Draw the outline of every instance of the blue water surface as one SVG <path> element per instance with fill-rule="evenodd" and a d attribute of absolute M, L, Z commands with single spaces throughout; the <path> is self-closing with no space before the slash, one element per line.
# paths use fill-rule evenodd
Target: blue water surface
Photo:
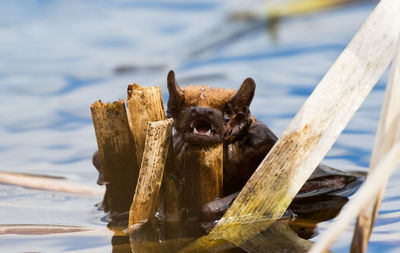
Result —
<path fill-rule="evenodd" d="M 279 136 L 376 5 L 374 1 L 284 18 L 277 23 L 274 31 L 268 28 L 266 20 L 239 20 L 230 18 L 233 12 L 252 7 L 255 1 L 176 0 L 172 1 L 130 1 L 124 0 L 108 1 L 2 0 L 0 7 L 0 170 L 62 176 L 72 181 L 96 187 L 97 173 L 91 164 L 91 156 L 97 148 L 90 112 L 90 104 L 97 100 L 112 101 L 125 97 L 127 85 L 134 82 L 144 85 L 157 85 L 162 88 L 164 101 L 168 98 L 166 87 L 166 74 L 174 68 L 179 84 L 206 84 L 219 87 L 237 88 L 247 76 L 256 80 L 257 88 L 251 110 L 256 117 L 264 122 Z M 107 223 L 101 220 L 103 213 L 94 206 L 102 197 L 85 197 L 27 189 L 8 185 L 0 185 L 0 224 L 49 224 L 83 226 L 102 229 Z M 324 162 L 341 170 L 364 170 L 368 167 L 387 78 L 386 72 L 327 155 Z M 110 235 L 67 236 L 0 235 L 0 252 L 40 251 L 45 252 L 111 252 Z M 400 187 L 394 182 L 400 178 L 398 170 L 390 181 L 376 226 L 372 235 L 368 252 L 400 252 Z M 352 230 L 350 226 L 332 247 L 333 252 L 348 252 Z M 320 224 L 321 232 L 327 228 L 331 222 Z"/>

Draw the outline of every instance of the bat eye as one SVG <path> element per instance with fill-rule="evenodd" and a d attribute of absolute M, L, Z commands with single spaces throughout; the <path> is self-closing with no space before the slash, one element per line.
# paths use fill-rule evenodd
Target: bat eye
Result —
<path fill-rule="evenodd" d="M 224 120 L 225 122 L 229 122 L 230 118 L 230 116 L 229 115 L 225 115 Z"/>

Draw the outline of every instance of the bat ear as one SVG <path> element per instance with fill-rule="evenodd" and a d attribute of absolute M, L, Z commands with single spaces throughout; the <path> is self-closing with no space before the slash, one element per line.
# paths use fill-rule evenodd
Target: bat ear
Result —
<path fill-rule="evenodd" d="M 177 83 L 175 77 L 175 72 L 171 70 L 168 74 L 167 81 L 167 85 L 169 93 L 168 105 L 167 112 L 167 117 L 174 117 L 181 109 L 184 102 L 184 98 L 183 93 L 181 89 Z"/>
<path fill-rule="evenodd" d="M 239 89 L 235 94 L 228 102 L 228 106 L 235 111 L 242 110 L 249 107 L 251 103 L 254 96 L 256 84 L 252 78 L 246 78 Z"/>

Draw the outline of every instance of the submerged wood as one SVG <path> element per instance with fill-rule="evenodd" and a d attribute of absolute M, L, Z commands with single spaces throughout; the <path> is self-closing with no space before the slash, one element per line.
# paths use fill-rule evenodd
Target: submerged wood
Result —
<path fill-rule="evenodd" d="M 173 123 L 172 119 L 148 123 L 146 131 L 146 138 L 142 162 L 137 185 L 129 213 L 129 224 L 128 228 L 131 233 L 142 224 L 147 222 L 150 217 L 153 216 L 156 205 L 158 200 L 159 192 L 163 176 L 165 164 L 169 147 L 170 146 Z"/>
<path fill-rule="evenodd" d="M 91 106 L 92 117 L 96 135 L 101 163 L 106 184 L 106 197 L 104 201 L 106 201 L 111 211 L 124 212 L 129 210 L 133 195 L 139 171 L 137 164 L 135 153 L 135 148 L 132 134 L 129 127 L 124 101 L 120 100 L 113 103 L 104 103 L 101 101 L 94 102 Z"/>
<path fill-rule="evenodd" d="M 400 2 L 395 0 L 382 0 L 356 35 L 339 57 L 316 88 L 247 183 L 224 216 L 208 236 L 201 238 L 186 248 L 190 252 L 206 251 L 218 246 L 218 241 L 214 238 L 221 238 L 229 241 L 240 247 L 247 240 L 264 229 L 283 214 L 296 194 L 322 159 L 389 64 L 393 56 L 400 27 Z M 262 224 L 255 222 L 260 218 L 271 221 Z"/>
<path fill-rule="evenodd" d="M 129 120 L 132 133 L 135 138 L 135 145 L 137 148 L 137 153 L 138 163 L 141 163 L 142 156 L 145 143 L 145 131 L 148 122 L 164 120 L 165 116 L 162 99 L 161 90 L 159 87 L 142 87 L 136 84 L 130 84 L 127 89 L 128 95 L 127 103 Z M 179 197 L 179 182 L 176 177 L 177 173 L 174 165 L 173 148 L 171 144 L 169 149 L 163 179 L 161 195 L 161 206 L 158 207 L 164 214 L 167 221 L 179 221 L 181 218 L 181 205 Z M 172 231 L 177 231 L 180 229 L 170 227 L 168 233 L 172 233 Z"/>
<path fill-rule="evenodd" d="M 186 218 L 191 219 L 197 219 L 202 206 L 207 203 L 216 199 L 222 197 L 223 189 L 223 144 L 219 142 L 219 144 L 202 147 L 192 146 L 194 147 L 188 147 L 183 155 L 183 169 L 183 178 L 184 182 L 183 191 L 183 204 L 186 211 Z"/>
<path fill-rule="evenodd" d="M 22 173 L 4 172 L 0 172 L 0 183 L 5 184 L 9 184 L 16 185 L 29 188 L 42 190 L 55 191 L 69 193 L 87 195 L 100 195 L 104 194 L 104 190 L 99 188 L 86 186 L 81 184 L 69 182 L 63 178 L 43 175 L 28 174 Z"/>
<path fill-rule="evenodd" d="M 145 143 L 145 139 L 146 135 L 145 131 L 148 123 L 149 122 L 164 120 L 165 116 L 162 99 L 161 91 L 160 87 L 154 87 L 150 86 L 146 87 L 142 87 L 136 84 L 132 84 L 128 86 L 127 93 L 127 100 L 128 114 L 129 122 L 134 139 L 136 150 L 136 156 L 138 165 L 140 168 Z"/>
<path fill-rule="evenodd" d="M 400 37 L 399 37 L 396 55 L 391 68 L 390 76 L 386 90 L 382 112 L 376 136 L 376 139 L 370 163 L 370 171 L 374 171 L 379 161 L 384 158 L 384 157 L 393 146 L 400 136 Z M 369 239 L 385 190 L 387 182 L 383 182 L 380 190 L 376 198 L 371 201 L 360 213 L 357 219 L 352 243 L 351 252 L 366 252 Z"/>

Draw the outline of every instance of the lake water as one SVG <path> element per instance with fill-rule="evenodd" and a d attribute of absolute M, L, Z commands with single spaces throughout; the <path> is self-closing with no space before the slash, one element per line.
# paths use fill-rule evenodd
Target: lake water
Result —
<path fill-rule="evenodd" d="M 97 173 L 91 164 L 91 156 L 97 148 L 89 107 L 95 100 L 112 101 L 126 97 L 127 85 L 134 82 L 144 85 L 157 85 L 162 87 L 164 101 L 167 101 L 166 76 L 170 69 L 174 69 L 180 84 L 207 84 L 213 86 L 237 88 L 246 77 L 252 77 L 258 85 L 251 110 L 256 117 L 264 122 L 279 136 L 306 99 L 376 5 L 374 1 L 282 19 L 273 29 L 269 29 L 265 21 L 233 20 L 228 18 L 231 12 L 252 6 L 253 1 L 153 1 L 104 1 L 5 0 L 0 3 L 0 170 L 62 176 L 71 181 L 96 187 Z M 10 224 L 17 225 L 22 224 L 79 226 L 104 229 L 107 223 L 101 219 L 105 215 L 94 206 L 102 197 L 90 197 L 29 189 L 10 185 L 0 185 L 0 225 Z M 386 72 L 324 159 L 325 163 L 343 170 L 365 170 L 368 166 L 388 74 Z M 80 234 L 53 235 L 0 235 L 0 252 L 112 252 L 111 234 Z M 390 181 L 370 243 L 368 252 L 400 252 L 400 188 L 396 182 L 400 177 L 398 169 Z M 350 226 L 332 247 L 333 252 L 348 252 L 352 231 Z M 327 229 L 329 221 L 319 225 L 321 231 Z"/>

